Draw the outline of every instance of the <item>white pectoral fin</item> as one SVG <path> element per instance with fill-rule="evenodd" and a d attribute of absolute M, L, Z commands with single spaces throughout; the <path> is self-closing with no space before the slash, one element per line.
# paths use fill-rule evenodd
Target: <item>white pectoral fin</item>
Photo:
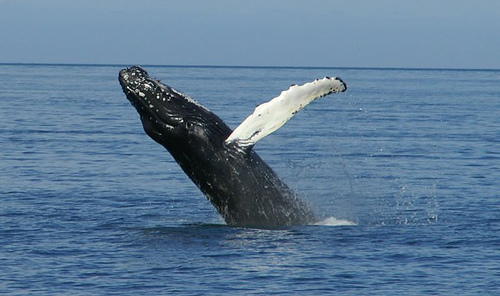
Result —
<path fill-rule="evenodd" d="M 243 147 L 252 146 L 258 141 L 280 128 L 298 112 L 311 102 L 317 99 L 332 93 L 341 92 L 347 90 L 347 86 L 340 78 L 331 78 L 327 77 L 322 79 L 318 79 L 300 86 L 296 85 L 292 85 L 288 90 L 284 91 L 277 97 L 268 102 L 262 104 L 257 107 L 254 112 L 241 123 L 226 140 L 226 144 L 233 143 Z"/>

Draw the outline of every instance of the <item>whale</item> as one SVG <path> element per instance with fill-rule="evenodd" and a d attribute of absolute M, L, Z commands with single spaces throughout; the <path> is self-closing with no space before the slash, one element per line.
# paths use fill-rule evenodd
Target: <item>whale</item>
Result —
<path fill-rule="evenodd" d="M 146 70 L 139 66 L 133 66 L 119 71 L 119 82 L 126 97 L 137 111 L 146 134 L 168 151 L 184 172 L 201 191 L 215 208 L 227 224 L 233 226 L 264 228 L 276 228 L 316 223 L 318 219 L 311 207 L 283 181 L 278 176 L 253 148 L 258 141 L 277 130 L 308 104 L 317 99 L 333 93 L 344 92 L 348 87 L 340 78 L 328 77 L 300 85 L 295 84 L 275 98 L 258 106 L 240 125 L 233 130 L 220 118 L 206 107 L 190 97 L 150 76 Z"/>

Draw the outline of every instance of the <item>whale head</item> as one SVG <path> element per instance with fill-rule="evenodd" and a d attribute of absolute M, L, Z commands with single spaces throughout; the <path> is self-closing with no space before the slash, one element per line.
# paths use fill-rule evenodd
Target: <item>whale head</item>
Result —
<path fill-rule="evenodd" d="M 182 104 L 179 104 L 178 99 L 172 95 L 172 90 L 150 78 L 147 72 L 139 66 L 135 66 L 120 71 L 119 76 L 119 80 L 123 90 L 126 94 L 127 98 L 136 109 L 140 115 L 145 131 L 151 136 L 158 136 L 169 130 L 173 130 L 184 122 L 179 109 L 182 108 Z"/>
<path fill-rule="evenodd" d="M 162 83 L 158 80 L 151 78 L 145 70 L 139 66 L 132 66 L 134 67 L 124 69 L 119 72 L 119 81 L 127 98 L 136 109 L 140 115 L 145 132 L 156 141 L 164 145 L 173 141 L 177 141 L 188 133 L 186 131 L 200 130 L 195 127 L 204 126 L 208 126 L 208 130 L 214 130 L 209 126 L 219 125 L 224 125 L 221 120 L 217 117 L 205 107 L 186 95 Z M 225 130 L 224 134 L 229 133 Z"/>

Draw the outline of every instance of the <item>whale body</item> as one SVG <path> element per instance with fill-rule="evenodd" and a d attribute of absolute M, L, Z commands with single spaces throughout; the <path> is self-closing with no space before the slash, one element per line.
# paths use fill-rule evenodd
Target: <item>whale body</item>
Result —
<path fill-rule="evenodd" d="M 318 98 L 331 93 L 344 91 L 348 88 L 341 79 L 328 77 L 299 86 L 293 85 L 274 99 L 257 107 L 253 113 L 239 126 L 233 131 L 223 120 L 198 102 L 156 79 L 151 78 L 145 70 L 137 65 L 120 71 L 119 81 L 127 98 L 139 113 L 145 132 L 155 141 L 167 149 L 186 174 L 205 195 L 217 210 L 227 224 L 236 226 L 270 228 L 317 223 L 317 219 L 311 208 L 292 191 L 260 157 L 252 148 L 256 142 L 279 128 L 307 104 Z"/>

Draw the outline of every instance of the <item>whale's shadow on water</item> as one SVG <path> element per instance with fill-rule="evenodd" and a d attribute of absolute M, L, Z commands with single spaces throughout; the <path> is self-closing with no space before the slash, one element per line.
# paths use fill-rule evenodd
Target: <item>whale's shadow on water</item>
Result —
<path fill-rule="evenodd" d="M 237 227 L 224 224 L 192 223 L 175 226 L 165 226 L 142 228 L 135 229 L 142 236 L 151 239 L 160 241 L 165 240 L 170 242 L 175 241 L 186 243 L 199 243 L 205 241 L 210 241 L 238 239 L 256 239 L 260 237 L 273 237 L 294 236 L 310 232 L 312 228 L 321 227 L 312 225 L 297 226 L 282 228 L 259 228 Z"/>
<path fill-rule="evenodd" d="M 274 227 L 262 228 L 234 226 L 225 224 L 209 223 L 198 222 L 196 223 L 187 223 L 174 226 L 162 226 L 142 228 L 138 228 L 137 230 L 144 235 L 154 237 L 169 237 L 173 236 L 188 237 L 211 237 L 211 233 L 217 234 L 232 233 L 251 233 L 255 234 L 270 233 L 287 233 L 308 232 L 314 229 L 327 229 L 331 227 L 339 228 L 357 226 L 357 224 L 353 222 L 345 220 L 339 220 L 333 217 L 331 217 L 314 224 L 307 225 L 280 227 L 278 228 Z"/>
<path fill-rule="evenodd" d="M 147 248 L 153 257 L 160 256 L 177 256 L 184 257 L 188 260 L 192 260 L 194 251 L 197 258 L 209 257 L 238 258 L 243 258 L 249 254 L 259 255 L 264 254 L 273 254 L 277 256 L 282 252 L 286 253 L 299 251 L 309 247 L 314 248 L 326 244 L 336 244 L 360 231 L 364 231 L 362 228 L 353 232 L 350 226 L 329 227 L 312 225 L 300 226 L 295 226 L 279 229 L 270 229 L 237 227 L 221 224 L 192 223 L 175 226 L 164 226 L 133 229 L 127 232 L 133 237 L 135 246 L 141 248 Z M 332 235 L 338 237 L 338 241 L 331 241 Z"/>

